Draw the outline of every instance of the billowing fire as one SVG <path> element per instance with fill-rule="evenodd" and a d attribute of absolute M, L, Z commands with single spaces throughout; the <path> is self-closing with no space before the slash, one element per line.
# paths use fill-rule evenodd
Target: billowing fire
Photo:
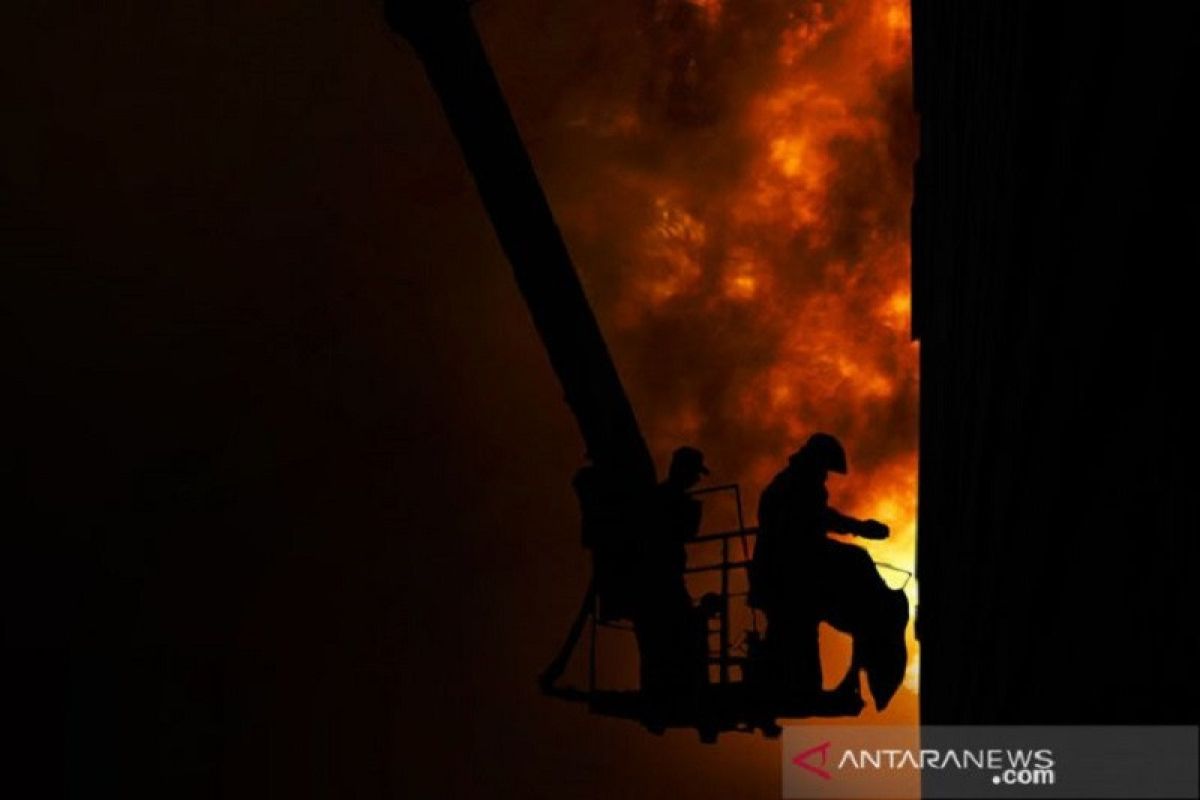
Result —
<path fill-rule="evenodd" d="M 653 450 L 662 463 L 673 448 L 688 442 L 704 449 L 717 481 L 742 483 L 752 508 L 760 491 L 807 435 L 821 429 L 841 437 L 850 455 L 851 475 L 830 478 L 831 502 L 848 513 L 877 518 L 892 525 L 892 539 L 869 545 L 876 559 L 912 569 L 915 534 L 917 351 L 910 339 L 908 224 L 916 130 L 911 98 L 909 13 L 906 0 L 644 0 L 637 18 L 613 17 L 591 45 L 595 69 L 567 83 L 561 105 L 569 151 L 553 156 L 545 176 L 552 200 Z"/>

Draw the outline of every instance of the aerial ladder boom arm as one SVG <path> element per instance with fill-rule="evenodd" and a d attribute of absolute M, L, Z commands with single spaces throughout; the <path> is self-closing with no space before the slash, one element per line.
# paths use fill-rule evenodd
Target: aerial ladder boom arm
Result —
<path fill-rule="evenodd" d="M 446 114 L 550 360 L 581 431 L 589 459 L 615 482 L 634 492 L 655 484 L 655 466 L 581 283 L 473 23 L 466 0 L 386 0 L 385 11 L 389 25 L 411 43 Z"/>

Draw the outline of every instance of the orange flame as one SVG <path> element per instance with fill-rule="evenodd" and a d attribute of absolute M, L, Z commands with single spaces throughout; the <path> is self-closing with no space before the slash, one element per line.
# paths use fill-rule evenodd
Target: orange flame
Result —
<path fill-rule="evenodd" d="M 888 541 L 868 545 L 877 559 L 912 569 L 915 531 L 917 352 L 909 333 L 910 304 L 908 218 L 916 134 L 911 102 L 909 10 L 904 0 L 751 3 L 734 0 L 655 0 L 632 26 L 600 31 L 593 55 L 616 77 L 577 79 L 563 102 L 574 137 L 563 169 L 548 173 L 552 198 L 653 450 L 662 460 L 680 443 L 700 446 L 719 482 L 741 482 L 751 502 L 801 442 L 817 429 L 837 434 L 847 446 L 852 474 L 830 480 L 831 502 L 845 512 L 886 521 L 894 532 Z"/>

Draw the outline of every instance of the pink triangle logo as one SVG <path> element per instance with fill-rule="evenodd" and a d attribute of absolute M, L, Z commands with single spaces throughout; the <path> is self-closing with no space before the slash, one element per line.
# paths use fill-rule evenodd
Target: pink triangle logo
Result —
<path fill-rule="evenodd" d="M 827 762 L 828 752 L 831 745 L 831 741 L 827 741 L 798 754 L 792 759 L 792 763 L 813 773 L 825 780 L 830 780 L 832 776 L 830 772 L 823 768 Z M 810 763 L 810 760 L 814 760 L 819 753 L 819 764 Z"/>

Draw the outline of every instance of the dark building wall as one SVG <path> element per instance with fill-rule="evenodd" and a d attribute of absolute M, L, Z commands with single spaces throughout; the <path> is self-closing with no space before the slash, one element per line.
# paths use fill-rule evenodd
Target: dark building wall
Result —
<path fill-rule="evenodd" d="M 924 722 L 1151 722 L 1196 719 L 1195 423 L 1191 374 L 1195 368 L 1196 170 L 1194 11 L 1180 7 L 1118 14 L 1093 5 L 913 0 L 914 52 L 921 137 L 913 220 L 914 329 L 921 344 L 921 433 L 918 566 L 920 581 L 918 632 L 922 645 L 922 713 Z"/>

